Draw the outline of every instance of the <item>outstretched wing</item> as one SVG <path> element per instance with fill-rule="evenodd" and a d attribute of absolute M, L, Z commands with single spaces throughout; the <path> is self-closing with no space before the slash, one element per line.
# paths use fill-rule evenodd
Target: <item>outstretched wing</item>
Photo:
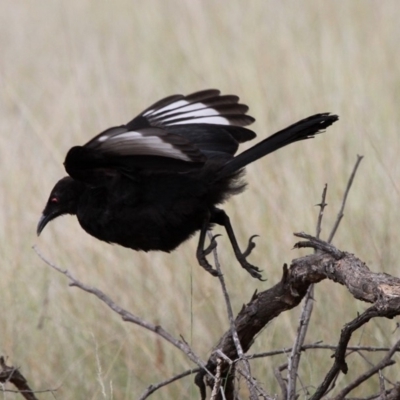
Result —
<path fill-rule="evenodd" d="M 232 126 L 246 126 L 254 122 L 254 118 L 247 116 L 248 106 L 238 103 L 240 97 L 232 95 L 220 95 L 220 91 L 215 89 L 210 89 L 191 94 L 187 96 L 179 95 L 171 96 L 157 102 L 144 111 L 144 112 L 127 124 L 130 129 L 135 129 L 141 127 L 144 118 L 151 126 L 159 126 L 163 127 L 192 124 L 208 124 Z"/>
<path fill-rule="evenodd" d="M 243 127 L 255 120 L 246 114 L 248 107 L 238 103 L 239 97 L 231 95 L 221 96 L 219 90 L 206 90 L 186 96 L 174 95 L 158 101 L 125 125 L 111 128 L 101 133 L 81 147 L 73 147 L 67 155 L 65 166 L 68 173 L 75 179 L 92 182 L 93 176 L 97 178 L 122 172 L 126 174 L 140 170 L 151 172 L 169 171 L 184 172 L 201 167 L 208 158 L 220 157 L 226 160 L 233 157 L 240 143 L 255 138 L 255 133 Z"/>

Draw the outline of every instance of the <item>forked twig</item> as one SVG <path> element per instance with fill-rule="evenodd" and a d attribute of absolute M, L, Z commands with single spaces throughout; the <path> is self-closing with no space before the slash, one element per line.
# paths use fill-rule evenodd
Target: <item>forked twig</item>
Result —
<path fill-rule="evenodd" d="M 388 366 L 395 364 L 395 362 L 392 358 L 395 352 L 400 349 L 400 340 L 398 340 L 392 347 L 386 355 L 379 363 L 375 365 L 369 370 L 362 374 L 356 379 L 340 391 L 332 400 L 340 400 L 344 398 L 348 393 L 357 387 L 371 377 Z"/>
<path fill-rule="evenodd" d="M 352 333 L 368 322 L 370 319 L 384 315 L 390 317 L 392 313 L 396 316 L 398 314 L 397 303 L 395 309 L 391 310 L 389 306 L 386 310 L 379 309 L 381 308 L 375 305 L 369 308 L 352 321 L 346 324 L 342 330 L 338 346 L 334 356 L 335 362 L 310 400 L 320 400 L 325 394 L 333 380 L 336 378 L 339 372 L 347 373 L 348 367 L 345 360 L 347 345 L 351 339 Z M 400 345 L 400 339 L 394 345 L 380 363 L 379 363 L 368 372 L 372 374 L 365 378 L 365 374 L 347 387 L 347 393 L 363 382 L 381 369 L 391 364 L 390 362 L 393 355 L 398 349 Z M 335 398 L 339 399 L 339 395 Z"/>
<path fill-rule="evenodd" d="M 296 392 L 296 385 L 301 355 L 301 347 L 303 346 L 306 336 L 313 309 L 314 295 L 314 285 L 310 285 L 307 292 L 300 318 L 300 323 L 298 327 L 295 342 L 290 355 L 288 363 L 288 383 L 287 400 L 294 399 Z M 363 157 L 358 155 L 356 162 L 348 181 L 340 210 L 338 214 L 337 219 L 331 232 L 328 242 L 329 244 L 332 240 L 344 215 L 344 210 L 350 189 L 359 165 Z M 320 210 L 317 220 L 316 233 L 316 238 L 319 239 L 321 231 L 322 219 L 326 205 L 327 184 L 325 184 L 322 194 L 321 204 L 319 204 Z"/>

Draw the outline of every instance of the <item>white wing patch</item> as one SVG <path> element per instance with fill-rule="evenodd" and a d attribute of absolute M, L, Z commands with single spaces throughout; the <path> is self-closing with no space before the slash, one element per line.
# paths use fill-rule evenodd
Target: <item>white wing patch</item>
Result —
<path fill-rule="evenodd" d="M 170 110 L 174 110 L 190 103 L 184 100 L 179 100 L 161 108 L 156 110 L 153 109 L 149 110 L 143 114 L 143 116 L 154 115 L 156 115 L 164 112 Z"/>
<path fill-rule="evenodd" d="M 189 119 L 196 119 L 192 122 L 199 123 L 215 124 L 224 125 L 229 125 L 229 121 L 225 118 L 220 116 L 220 113 L 216 110 L 212 108 L 208 108 L 203 104 L 200 103 L 185 107 L 179 110 L 180 112 L 168 117 L 171 112 L 167 113 L 163 116 L 163 123 L 167 126 L 183 124 L 187 124 Z"/>
<path fill-rule="evenodd" d="M 159 156 L 172 158 L 190 162 L 192 159 L 186 154 L 178 148 L 167 142 L 161 137 L 153 135 L 147 135 L 139 132 L 132 131 L 119 134 L 101 136 L 97 140 L 103 144 L 99 146 L 104 148 L 104 150 L 111 153 L 130 156 L 135 155 L 140 155 Z"/>
<path fill-rule="evenodd" d="M 193 118 L 192 123 L 210 124 L 223 125 L 230 125 L 230 122 L 226 118 L 219 116 L 210 117 L 212 116 L 208 117 L 204 117 L 198 118 L 200 117 Z M 190 123 L 190 120 L 184 119 L 186 120 L 182 120 L 175 122 L 166 123 L 164 124 L 168 126 L 177 125 L 181 125 Z"/>
<path fill-rule="evenodd" d="M 239 103 L 239 97 L 232 95 L 221 96 L 219 91 L 215 89 L 210 89 L 191 94 L 187 96 L 179 95 L 170 96 L 160 100 L 126 124 L 110 128 L 102 132 L 83 146 L 94 150 L 107 157 L 130 156 L 156 156 L 196 163 L 205 163 L 210 152 L 233 154 L 237 148 L 237 143 L 251 139 L 255 136 L 253 132 L 241 128 L 254 122 L 254 118 L 246 114 L 248 110 L 247 106 Z M 223 125 L 236 128 L 221 129 L 216 127 Z M 209 127 L 195 127 L 201 124 L 209 124 Z M 196 128 L 199 133 L 197 138 L 192 135 L 196 133 Z M 152 160 L 146 160 L 143 165 L 147 165 Z"/>
<path fill-rule="evenodd" d="M 151 120 L 153 119 L 166 126 L 181 125 L 191 123 L 213 124 L 224 125 L 230 125 L 230 120 L 220 115 L 220 112 L 209 106 L 200 102 L 194 103 L 190 103 L 185 100 L 179 100 L 157 110 L 150 110 L 142 115 L 145 116 Z"/>

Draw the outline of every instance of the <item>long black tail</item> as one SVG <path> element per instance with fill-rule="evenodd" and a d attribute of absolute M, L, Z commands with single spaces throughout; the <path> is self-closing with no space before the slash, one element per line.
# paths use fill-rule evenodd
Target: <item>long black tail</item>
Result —
<path fill-rule="evenodd" d="M 301 140 L 312 138 L 317 134 L 320 133 L 340 118 L 336 115 L 331 115 L 328 113 L 322 113 L 311 116 L 296 123 L 272 135 L 256 145 L 240 154 L 231 160 L 222 168 L 218 174 L 218 179 L 225 177 L 235 172 L 249 164 L 291 143 Z"/>

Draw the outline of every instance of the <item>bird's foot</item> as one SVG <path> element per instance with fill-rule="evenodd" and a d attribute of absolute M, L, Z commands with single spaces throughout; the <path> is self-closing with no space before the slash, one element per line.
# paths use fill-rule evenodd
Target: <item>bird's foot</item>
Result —
<path fill-rule="evenodd" d="M 258 235 L 253 235 L 249 238 L 248 243 L 248 245 L 246 249 L 242 254 L 244 258 L 247 258 L 250 254 L 252 251 L 256 246 L 255 241 L 254 243 L 253 239 L 260 236 Z"/>
<path fill-rule="evenodd" d="M 257 279 L 261 281 L 265 281 L 268 279 L 263 279 L 262 277 L 262 273 L 263 271 L 257 267 L 247 262 L 246 258 L 242 255 L 236 257 L 239 262 L 241 265 L 252 277 Z"/>
<path fill-rule="evenodd" d="M 212 275 L 215 276 L 220 276 L 220 275 L 217 270 L 213 268 L 207 260 L 206 257 L 208 255 L 217 247 L 217 243 L 216 239 L 217 237 L 222 235 L 220 235 L 219 234 L 212 237 L 209 245 L 204 249 L 198 249 L 196 254 L 198 262 L 199 262 L 200 266 L 201 266 Z"/>
<path fill-rule="evenodd" d="M 253 240 L 255 238 L 259 236 L 257 235 L 252 235 L 249 239 L 248 244 L 246 249 L 243 253 L 239 252 L 240 251 L 235 252 L 236 257 L 240 264 L 252 277 L 260 280 L 261 281 L 265 281 L 268 279 L 263 279 L 262 276 L 262 271 L 258 267 L 254 266 L 248 262 L 246 258 L 249 256 L 256 245 Z"/>
<path fill-rule="evenodd" d="M 206 256 L 210 254 L 217 246 L 217 243 L 216 238 L 222 235 L 218 234 L 213 236 L 212 237 L 210 243 L 207 247 L 207 248 L 203 250 L 204 255 Z"/>

